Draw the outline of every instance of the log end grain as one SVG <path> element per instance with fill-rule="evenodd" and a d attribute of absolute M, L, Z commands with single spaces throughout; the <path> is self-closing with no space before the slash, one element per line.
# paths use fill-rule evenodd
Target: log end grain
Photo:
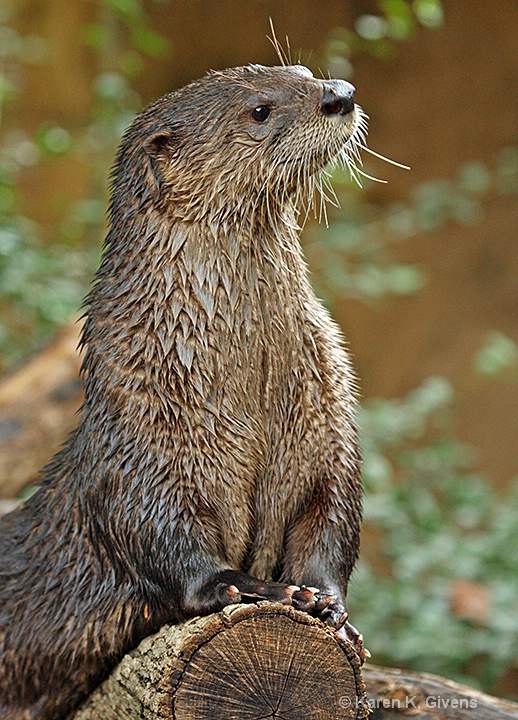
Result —
<path fill-rule="evenodd" d="M 258 720 L 263 718 L 328 720 L 365 717 L 364 688 L 357 655 L 349 644 L 317 620 L 286 606 L 268 604 L 260 606 L 245 606 L 222 615 L 222 628 L 208 639 L 200 637 L 184 652 L 185 666 L 173 691 L 173 717 L 184 720 L 199 720 L 204 717 L 213 720 Z"/>

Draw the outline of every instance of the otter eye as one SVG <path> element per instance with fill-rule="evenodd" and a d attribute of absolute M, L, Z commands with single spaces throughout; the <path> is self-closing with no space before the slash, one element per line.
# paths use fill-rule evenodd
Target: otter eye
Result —
<path fill-rule="evenodd" d="M 267 120 L 271 113 L 271 108 L 266 105 L 262 105 L 257 107 L 253 110 L 251 114 L 254 120 L 259 122 L 263 122 Z"/>

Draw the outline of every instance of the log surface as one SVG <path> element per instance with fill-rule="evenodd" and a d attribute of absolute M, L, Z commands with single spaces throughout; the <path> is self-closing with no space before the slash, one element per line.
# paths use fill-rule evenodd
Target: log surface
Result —
<path fill-rule="evenodd" d="M 360 720 L 367 717 L 366 697 L 357 655 L 352 646 L 319 621 L 290 607 L 277 604 L 261 603 L 257 605 L 235 605 L 209 617 L 197 618 L 178 626 L 163 628 L 158 634 L 143 641 L 137 650 L 126 656 L 108 679 L 73 716 L 73 720 L 167 719 L 184 720 L 257 720 L 265 718 L 284 720 Z"/>
<path fill-rule="evenodd" d="M 447 679 L 424 673 L 366 665 L 362 671 L 367 690 L 368 702 L 372 712 L 368 720 L 401 720 L 406 717 L 420 720 L 518 720 L 518 704 L 513 702 L 491 696 Z"/>
<path fill-rule="evenodd" d="M 437 676 L 368 665 L 361 672 L 355 650 L 333 631 L 307 614 L 279 604 L 260 603 L 256 605 L 235 605 L 208 617 L 196 618 L 178 626 L 166 626 L 155 635 L 144 640 L 137 649 L 125 657 L 111 675 L 68 720 L 235 720 L 293 720 L 401 720 L 409 717 L 424 720 L 518 720 L 518 704 L 493 697 Z"/>

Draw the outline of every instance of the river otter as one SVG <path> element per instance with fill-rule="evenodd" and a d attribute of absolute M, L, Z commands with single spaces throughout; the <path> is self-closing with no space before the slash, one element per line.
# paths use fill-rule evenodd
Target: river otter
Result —
<path fill-rule="evenodd" d="M 2 519 L 0 529 L 0 716 L 12 720 L 61 718 L 97 685 L 130 648 L 163 624 L 215 611 L 230 603 L 261 598 L 290 602 L 340 628 L 347 620 L 343 604 L 348 580 L 358 552 L 361 511 L 360 463 L 354 417 L 354 381 L 340 333 L 309 286 L 299 244 L 295 202 L 330 161 L 353 152 L 362 131 L 362 113 L 354 102 L 354 88 L 344 81 L 316 79 L 302 66 L 265 67 L 254 65 L 214 73 L 158 100 L 139 115 L 124 136 L 113 172 L 109 230 L 102 261 L 90 294 L 83 333 L 85 398 L 79 426 L 45 471 L 39 490 L 19 509 Z M 361 640 L 348 628 L 361 653 Z"/>

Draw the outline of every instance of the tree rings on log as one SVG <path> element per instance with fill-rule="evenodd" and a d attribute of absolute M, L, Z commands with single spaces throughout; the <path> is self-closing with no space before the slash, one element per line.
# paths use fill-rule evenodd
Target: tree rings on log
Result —
<path fill-rule="evenodd" d="M 285 606 L 268 604 L 261 607 L 246 606 L 231 614 L 210 638 L 198 637 L 184 656 L 186 664 L 173 692 L 173 717 L 179 720 L 261 720 L 266 717 L 282 720 L 328 720 L 365 717 L 364 689 L 357 656 L 352 647 L 319 621 Z"/>

